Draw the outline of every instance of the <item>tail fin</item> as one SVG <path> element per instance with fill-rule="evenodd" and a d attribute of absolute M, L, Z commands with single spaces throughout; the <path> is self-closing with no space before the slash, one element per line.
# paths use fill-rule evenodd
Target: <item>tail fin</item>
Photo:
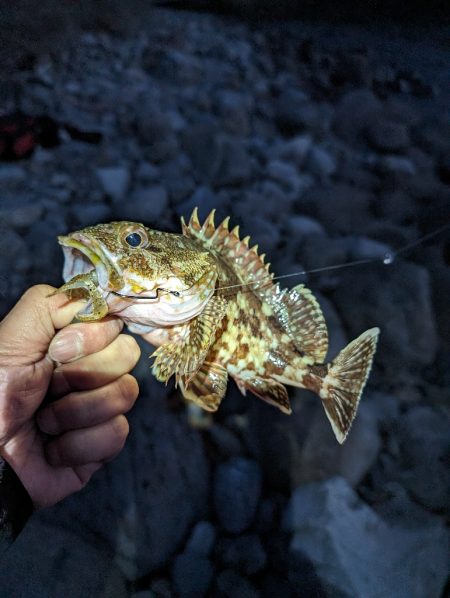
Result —
<path fill-rule="evenodd" d="M 361 395 L 370 372 L 379 334 L 379 328 L 372 328 L 362 334 L 341 351 L 331 363 L 327 375 L 324 377 L 320 394 L 325 411 L 337 439 L 340 444 L 344 442 L 348 434 L 356 414 Z"/>

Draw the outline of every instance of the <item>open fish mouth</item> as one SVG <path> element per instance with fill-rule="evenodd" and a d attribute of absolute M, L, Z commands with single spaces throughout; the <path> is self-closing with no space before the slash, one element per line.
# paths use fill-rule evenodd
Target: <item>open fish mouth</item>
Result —
<path fill-rule="evenodd" d="M 112 281 L 120 278 L 117 271 L 104 255 L 99 245 L 89 238 L 79 233 L 75 235 L 65 236 L 59 236 L 58 241 L 63 250 L 64 256 L 63 279 L 67 282 L 75 276 L 88 273 L 95 269 L 99 287 L 105 290 L 110 289 Z"/>

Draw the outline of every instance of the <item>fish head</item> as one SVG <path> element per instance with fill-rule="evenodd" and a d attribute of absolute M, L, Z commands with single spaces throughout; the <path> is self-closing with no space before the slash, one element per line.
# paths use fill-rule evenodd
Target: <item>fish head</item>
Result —
<path fill-rule="evenodd" d="M 214 292 L 217 276 L 217 268 L 214 256 L 193 240 L 183 236 L 149 229 L 140 223 L 125 221 L 90 226 L 57 238 L 64 251 L 63 277 L 66 282 L 80 274 L 86 274 L 95 270 L 99 288 L 104 292 L 110 306 L 110 313 L 118 313 L 133 322 L 158 326 L 172 325 L 186 321 L 198 314 Z"/>

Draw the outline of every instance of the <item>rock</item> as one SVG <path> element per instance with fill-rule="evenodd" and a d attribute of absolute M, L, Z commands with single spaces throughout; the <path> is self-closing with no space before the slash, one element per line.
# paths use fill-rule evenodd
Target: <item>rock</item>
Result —
<path fill-rule="evenodd" d="M 76 598 L 86 596 L 107 596 L 113 598 L 125 598 L 129 595 L 126 586 L 125 580 L 115 565 L 107 549 L 99 542 L 92 543 L 82 538 L 76 533 L 41 521 L 38 515 L 34 515 L 16 541 L 2 556 L 0 564 L 1 592 L 6 596 L 60 596 L 67 595 Z"/>
<path fill-rule="evenodd" d="M 169 203 L 168 194 L 165 188 L 159 184 L 147 187 L 143 187 L 135 190 L 128 201 L 115 206 L 114 212 L 116 217 L 120 219 L 135 221 L 140 222 L 158 224 L 159 219 L 165 216 L 169 208 Z"/>
<path fill-rule="evenodd" d="M 21 182 L 25 180 L 27 176 L 26 170 L 22 167 L 11 164 L 6 164 L 2 163 L 4 164 L 0 164 L 0 183 L 2 186 L 9 185 L 14 185 Z"/>
<path fill-rule="evenodd" d="M 251 161 L 245 143 L 241 140 L 222 134 L 215 123 L 205 122 L 196 124 L 186 128 L 183 132 L 182 137 L 183 148 L 191 159 L 194 169 L 194 174 L 200 182 L 207 183 L 217 186 L 236 185 L 247 181 L 251 175 Z"/>
<path fill-rule="evenodd" d="M 277 108 L 276 121 L 283 133 L 292 134 L 298 131 L 308 130 L 318 132 L 322 132 L 326 130 L 330 121 L 330 114 L 329 109 L 324 105 L 308 101 L 307 97 L 301 90 L 293 88 L 288 88 L 282 91 L 277 101 Z"/>
<path fill-rule="evenodd" d="M 389 245 L 366 237 L 359 237 L 359 236 L 349 240 L 349 256 L 350 260 L 375 259 L 382 261 L 386 256 L 393 255 L 394 251 Z"/>
<path fill-rule="evenodd" d="M 215 512 L 221 525 L 229 533 L 240 533 L 247 529 L 251 524 L 255 515 L 261 491 L 262 477 L 260 469 L 256 461 L 238 457 L 218 465 L 216 471 L 213 490 Z"/>
<path fill-rule="evenodd" d="M 230 90 L 220 90 L 216 95 L 215 100 L 216 110 L 223 123 L 225 130 L 233 135 L 242 136 L 248 135 L 250 128 L 250 120 L 249 113 L 252 107 L 252 102 L 250 98 L 242 93 Z"/>
<path fill-rule="evenodd" d="M 223 570 L 218 576 L 215 581 L 215 591 L 214 595 L 218 598 L 259 598 L 259 593 L 253 584 L 248 580 L 246 578 L 231 570 Z"/>
<path fill-rule="evenodd" d="M 130 176 L 128 168 L 124 166 L 113 166 L 109 167 L 105 167 L 97 168 L 96 172 L 105 193 L 115 202 L 121 201 L 127 192 L 130 181 Z"/>
<path fill-rule="evenodd" d="M 399 527 L 390 527 L 369 507 L 359 499 L 357 495 L 342 478 L 333 478 L 325 482 L 314 483 L 299 487 L 294 493 L 285 517 L 285 528 L 294 533 L 290 547 L 291 552 L 304 554 L 313 564 L 317 575 L 327 594 L 349 597 L 362 596 L 369 598 L 392 596 L 418 598 L 425 595 L 439 596 L 443 590 L 446 580 L 449 563 L 449 538 L 444 526 L 436 524 L 419 530 L 409 530 Z"/>
<path fill-rule="evenodd" d="M 216 534 L 215 528 L 209 521 L 199 521 L 194 527 L 186 545 L 186 552 L 194 552 L 205 557 L 209 556 L 215 542 Z"/>
<path fill-rule="evenodd" d="M 388 156 L 384 156 L 379 160 L 378 167 L 381 173 L 391 173 L 401 175 L 414 176 L 416 173 L 416 169 L 414 163 L 409 158 L 401 156 L 389 155 Z"/>
<path fill-rule="evenodd" d="M 342 96 L 337 105 L 334 120 L 333 127 L 340 137 L 351 142 L 357 140 L 372 120 L 374 116 L 381 111 L 381 103 L 375 95 L 368 89 L 356 89 L 347 92 Z"/>
<path fill-rule="evenodd" d="M 218 452 L 220 456 L 227 458 L 240 455 L 242 451 L 242 446 L 238 437 L 230 430 L 224 426 L 214 423 L 211 427 L 207 429 L 208 438 L 214 447 Z"/>
<path fill-rule="evenodd" d="M 229 214 L 229 200 L 226 195 L 217 193 L 208 186 L 198 186 L 190 198 L 184 201 L 177 206 L 177 212 L 181 215 L 188 221 L 195 207 L 197 207 L 200 222 L 203 222 L 212 210 L 216 208 L 215 222 L 217 224 L 223 221 Z"/>
<path fill-rule="evenodd" d="M 358 274 L 347 272 L 342 274 L 339 285 L 334 292 L 332 298 L 351 336 L 356 336 L 369 327 L 379 325 L 382 330 L 375 361 L 397 376 L 406 363 L 411 368 L 432 363 L 437 350 L 437 334 L 430 293 L 430 281 L 427 269 L 408 262 L 395 262 L 390 266 L 373 264 L 359 270 Z"/>
<path fill-rule="evenodd" d="M 12 268 L 13 268 L 15 272 L 24 273 L 30 268 L 32 262 L 32 258 L 28 244 L 23 239 L 19 234 L 12 229 L 5 227 L 2 222 L 0 225 L 0 259 L 4 260 L 3 269 L 8 270 L 9 274 Z"/>
<path fill-rule="evenodd" d="M 213 567 L 209 559 L 200 555 L 196 552 L 187 552 L 177 556 L 173 564 L 172 571 L 172 576 L 173 586 L 178 596 L 183 597 L 195 598 L 205 596 L 211 583 L 213 575 Z"/>
<path fill-rule="evenodd" d="M 449 419 L 446 414 L 427 406 L 413 406 L 398 420 L 398 429 L 400 453 L 400 466 L 393 472 L 393 476 L 409 491 L 414 499 L 426 508 L 430 510 L 450 513 L 448 498 L 450 491 L 450 474 L 448 464 L 448 460 L 450 456 Z"/>
<path fill-rule="evenodd" d="M 29 199 L 25 198 L 22 200 L 18 197 L 14 197 L 14 200 L 2 199 L 2 203 L 0 209 L 0 221 L 4 227 L 7 225 L 19 229 L 26 228 L 41 218 L 44 212 L 43 205 L 34 199 Z"/>
<path fill-rule="evenodd" d="M 93 533 L 98 541 L 103 540 L 113 553 L 116 562 L 129 580 L 136 580 L 163 566 L 180 547 L 193 523 L 205 516 L 209 489 L 208 465 L 203 450 L 202 442 L 198 432 L 188 427 L 182 414 L 173 414 L 167 408 L 164 401 L 156 386 L 151 396 L 142 395 L 129 416 L 131 433 L 121 454 L 97 473 L 84 490 L 42 513 L 42 518 L 62 528 L 75 530 L 81 538 L 91 538 Z"/>
<path fill-rule="evenodd" d="M 312 145 L 312 136 L 305 134 L 294 137 L 278 145 L 275 150 L 276 157 L 280 158 L 280 159 L 289 161 L 295 164 L 300 169 L 302 168 Z"/>
<path fill-rule="evenodd" d="M 256 534 L 245 534 L 236 538 L 226 539 L 222 539 L 217 546 L 217 553 L 218 557 L 224 566 L 234 569 L 246 576 L 251 576 L 260 572 L 266 566 L 267 557 L 260 540 Z"/>
<path fill-rule="evenodd" d="M 378 425 L 379 416 L 375 401 L 370 401 L 368 396 L 364 396 L 360 404 L 357 415 L 348 438 L 343 445 L 337 447 L 335 438 L 330 429 L 329 422 L 320 409 L 316 409 L 315 416 L 308 430 L 306 438 L 292 468 L 296 473 L 292 481 L 294 486 L 299 484 L 327 479 L 335 475 L 342 477 L 352 486 L 357 486 L 364 478 L 375 462 L 381 449 L 381 440 Z M 291 437 L 291 442 L 295 438 L 294 432 Z"/>
<path fill-rule="evenodd" d="M 294 239 L 302 239 L 310 235 L 325 235 L 325 230 L 321 224 L 316 220 L 307 216 L 303 216 L 291 215 L 287 221 L 286 224 L 287 233 Z"/>
<path fill-rule="evenodd" d="M 373 198 L 372 194 L 365 190 L 356 188 L 345 183 L 336 182 L 329 186 L 325 185 L 315 186 L 305 191 L 301 201 L 309 215 L 314 216 L 328 231 L 346 234 L 364 230 L 370 218 L 369 213 L 369 208 Z"/>
<path fill-rule="evenodd" d="M 109 206 L 99 202 L 95 202 L 81 206 L 77 205 L 72 207 L 72 213 L 77 226 L 82 227 L 99 224 L 111 220 L 111 210 Z"/>
<path fill-rule="evenodd" d="M 176 135 L 173 129 L 171 118 L 169 114 L 162 112 L 157 103 L 150 100 L 140 105 L 136 113 L 135 122 L 134 126 L 145 158 L 150 162 L 159 163 L 170 158 L 175 156 L 178 150 L 178 143 Z"/>
<path fill-rule="evenodd" d="M 155 165 L 151 163 L 146 161 L 139 162 L 136 172 L 136 178 L 142 183 L 157 182 L 160 176 L 160 169 Z"/>
<path fill-rule="evenodd" d="M 337 166 L 336 160 L 330 152 L 321 147 L 313 145 L 310 150 L 306 164 L 306 168 L 321 179 L 328 177 L 335 173 Z"/>
<path fill-rule="evenodd" d="M 382 118 L 377 118 L 367 126 L 366 131 L 367 140 L 374 149 L 384 152 L 395 152 L 400 151 L 406 148 L 410 145 L 410 139 L 407 126 L 398 122 L 386 120 Z"/>

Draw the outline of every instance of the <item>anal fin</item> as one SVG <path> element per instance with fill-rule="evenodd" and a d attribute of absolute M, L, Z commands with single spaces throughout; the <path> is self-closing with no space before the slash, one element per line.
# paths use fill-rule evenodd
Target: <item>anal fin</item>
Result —
<path fill-rule="evenodd" d="M 179 386 L 184 398 L 195 403 L 207 411 L 216 411 L 225 394 L 227 386 L 228 376 L 226 369 L 219 364 L 205 361 L 200 367 L 196 374 L 188 379 L 184 376 L 179 379 Z"/>
<path fill-rule="evenodd" d="M 289 414 L 292 412 L 287 391 L 283 384 L 270 378 L 264 378 L 256 377 L 254 378 L 236 380 L 239 388 L 243 387 L 268 403 L 279 408 L 284 413 Z"/>

